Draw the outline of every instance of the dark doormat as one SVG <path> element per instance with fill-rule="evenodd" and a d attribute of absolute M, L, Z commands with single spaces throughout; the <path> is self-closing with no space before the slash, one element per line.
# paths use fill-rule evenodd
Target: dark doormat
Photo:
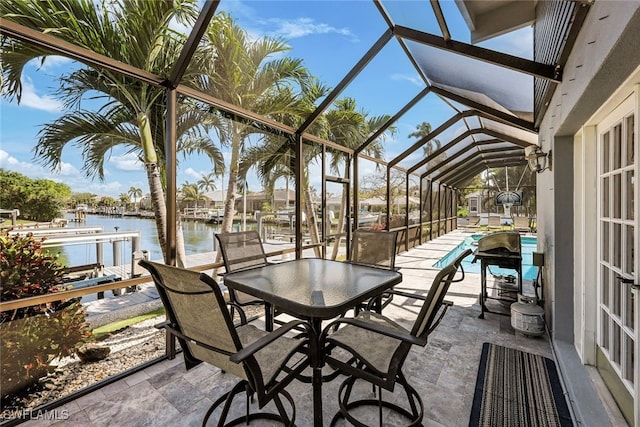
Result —
<path fill-rule="evenodd" d="M 570 414 L 559 379 L 555 364 L 552 360 L 545 357 L 489 343 L 484 343 L 477 378 L 469 427 L 528 426 L 534 427 L 549 426 L 573 426 Z"/>

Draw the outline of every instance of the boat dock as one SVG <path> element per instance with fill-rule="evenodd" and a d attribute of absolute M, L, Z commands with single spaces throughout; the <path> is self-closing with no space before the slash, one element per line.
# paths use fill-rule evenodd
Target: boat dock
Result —
<path fill-rule="evenodd" d="M 41 239 L 43 248 L 56 247 L 67 245 L 95 245 L 95 259 L 87 260 L 91 264 L 69 266 L 64 269 L 68 281 L 66 285 L 73 289 L 84 289 L 81 301 L 86 308 L 88 322 L 95 327 L 117 320 L 138 315 L 154 310 L 162 305 L 154 285 L 150 277 L 148 282 L 131 287 L 116 288 L 112 290 L 91 293 L 91 288 L 106 284 L 113 283 L 132 278 L 149 276 L 148 271 L 137 264 L 142 259 L 148 259 L 149 253 L 140 247 L 141 231 L 125 231 L 105 232 L 102 226 L 70 227 L 29 229 L 36 239 Z M 285 261 L 293 258 L 294 243 L 286 239 L 279 240 L 275 238 L 281 236 L 271 236 L 262 240 L 266 253 L 273 253 L 287 250 L 287 253 L 269 257 L 270 261 Z M 215 246 L 213 251 L 202 252 L 187 255 L 186 260 L 187 268 L 216 263 L 217 254 Z M 105 265 L 104 258 L 105 244 L 111 247 L 114 265 Z M 313 249 L 305 249 L 304 256 L 315 256 Z M 24 233 L 24 230 L 13 230 L 8 233 Z M 214 273 L 209 269 L 208 274 Z M 164 262 L 160 259 L 155 261 Z"/>
<path fill-rule="evenodd" d="M 105 298 L 83 303 L 87 311 L 87 320 L 93 328 L 113 321 L 146 313 L 162 306 L 159 296 L 151 279 L 148 283 L 139 285 L 136 291 L 119 295 L 105 295 Z M 214 263 L 218 254 L 214 251 L 188 255 L 186 259 L 187 267 L 192 267 Z M 119 266 L 103 267 L 104 274 L 113 274 L 123 277 L 130 277 L 131 264 L 124 264 Z M 270 253 L 287 249 L 293 249 L 294 245 L 287 242 L 266 241 L 264 244 L 265 252 Z M 294 258 L 292 253 L 269 257 L 270 261 L 285 261 Z M 148 271 L 138 266 L 141 277 L 149 276 Z M 313 256 L 313 249 L 306 249 L 303 253 L 309 256 Z M 210 269 L 207 273 L 212 274 Z"/>

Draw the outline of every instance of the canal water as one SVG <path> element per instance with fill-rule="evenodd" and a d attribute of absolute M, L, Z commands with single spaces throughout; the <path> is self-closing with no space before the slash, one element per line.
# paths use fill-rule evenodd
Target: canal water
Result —
<path fill-rule="evenodd" d="M 104 232 L 127 231 L 140 231 L 141 235 L 140 249 L 148 251 L 150 260 L 162 260 L 162 252 L 158 242 L 155 219 L 126 216 L 122 217 L 88 214 L 85 222 L 75 222 L 69 221 L 68 227 L 91 227 L 102 226 Z M 203 252 L 209 252 L 214 250 L 213 242 L 214 234 L 220 230 L 218 225 L 206 223 L 202 221 L 183 221 L 182 225 L 187 255 Z M 87 244 L 68 245 L 48 248 L 48 252 L 59 255 L 59 262 L 66 266 L 74 266 L 95 263 L 97 259 L 95 243 Z M 124 264 L 131 263 L 131 256 L 132 250 L 130 241 L 126 241 L 119 245 L 118 254 L 114 254 L 113 245 L 109 243 L 103 243 L 103 264 L 108 267 L 113 265 L 114 255 Z M 247 224 L 247 228 L 255 228 L 255 224 Z M 74 217 L 70 214 L 66 218 L 70 220 Z"/>

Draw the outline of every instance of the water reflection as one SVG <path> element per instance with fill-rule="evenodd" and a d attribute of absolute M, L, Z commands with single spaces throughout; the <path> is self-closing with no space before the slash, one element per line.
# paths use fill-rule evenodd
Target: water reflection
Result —
<path fill-rule="evenodd" d="M 140 249 L 148 251 L 151 260 L 162 260 L 162 252 L 158 242 L 155 220 L 151 219 L 127 216 L 121 217 L 89 214 L 85 223 L 69 222 L 69 227 L 89 227 L 101 226 L 105 232 L 111 232 L 140 231 L 141 235 Z M 186 251 L 187 255 L 203 252 L 213 251 L 213 245 L 214 233 L 219 232 L 219 225 L 193 221 L 184 221 L 182 224 Z M 52 247 L 47 249 L 50 253 L 59 254 L 59 260 L 63 265 L 72 266 L 95 263 L 97 259 L 96 244 L 85 244 L 67 245 L 59 247 Z M 132 250 L 131 241 L 124 241 L 119 246 L 107 243 L 102 244 L 103 258 L 103 265 L 108 266 L 114 265 L 113 260 L 119 258 L 124 263 L 130 263 Z M 247 224 L 248 229 L 255 228 L 255 224 Z M 73 215 L 67 215 L 67 219 L 72 219 Z"/>

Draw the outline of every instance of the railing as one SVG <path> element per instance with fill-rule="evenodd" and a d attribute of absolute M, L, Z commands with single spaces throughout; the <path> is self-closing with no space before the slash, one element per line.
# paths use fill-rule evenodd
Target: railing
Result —
<path fill-rule="evenodd" d="M 12 400 L 3 398 L 3 403 L 7 409 L 0 423 L 1 427 L 16 425 L 31 417 L 31 414 L 43 413 L 94 391 L 104 386 L 148 367 L 153 364 L 172 357 L 175 353 L 175 342 L 172 337 L 168 336 L 164 339 L 164 355 L 149 354 L 146 360 L 142 361 L 131 367 L 124 363 L 123 368 L 107 374 L 105 378 L 85 386 L 79 390 L 68 392 L 56 399 L 50 397 L 41 404 L 29 406 L 30 399 L 17 401 L 25 403 L 29 407 L 10 407 Z M 21 340 L 20 335 L 26 335 L 20 331 L 29 331 L 28 335 L 32 335 L 40 342 L 44 339 L 48 344 L 55 343 L 57 339 L 64 340 L 66 335 L 69 331 L 60 326 L 64 322 L 66 314 L 59 312 L 54 312 L 8 321 L 1 324 L 3 353 L 7 353 L 5 345 L 10 341 L 14 343 Z M 127 287 L 132 288 L 140 284 L 151 283 L 152 279 L 149 275 L 77 289 L 73 289 L 50 294 L 20 299 L 0 303 L 0 312 L 5 312 L 32 307 L 41 307 L 57 301 L 66 301 L 80 297 Z M 190 268 L 195 271 L 208 271 L 224 267 L 223 262 L 213 262 Z M 294 253 L 296 249 L 292 247 L 269 252 L 265 255 L 269 258 Z M 120 353 L 111 364 L 126 360 L 128 353 Z M 302 249 L 311 249 L 319 245 L 304 245 Z M 18 415 L 15 419 L 7 416 L 14 411 Z M 13 370 L 10 378 L 18 378 Z M 74 346 L 75 341 L 66 343 Z M 48 373 L 44 371 L 39 376 L 43 376 Z M 59 367 L 63 372 L 66 367 Z M 61 322 L 51 322 L 56 319 Z M 61 328 L 58 332 L 56 328 Z"/>
<path fill-rule="evenodd" d="M 151 282 L 151 276 L 144 276 L 125 280 L 77 289 L 73 289 L 50 294 L 31 297 L 10 301 L 0 303 L 0 312 L 4 312 L 32 306 L 40 305 L 56 301 L 65 300 L 117 289 L 128 287 L 132 287 Z M 191 267 L 190 269 L 196 271 L 205 271 L 224 267 L 224 262 L 217 262 Z M 266 254 L 267 258 L 296 252 L 294 248 L 286 248 L 281 250 L 270 252 Z M 303 246 L 303 249 L 310 249 L 319 246 L 319 244 L 310 244 Z"/>

